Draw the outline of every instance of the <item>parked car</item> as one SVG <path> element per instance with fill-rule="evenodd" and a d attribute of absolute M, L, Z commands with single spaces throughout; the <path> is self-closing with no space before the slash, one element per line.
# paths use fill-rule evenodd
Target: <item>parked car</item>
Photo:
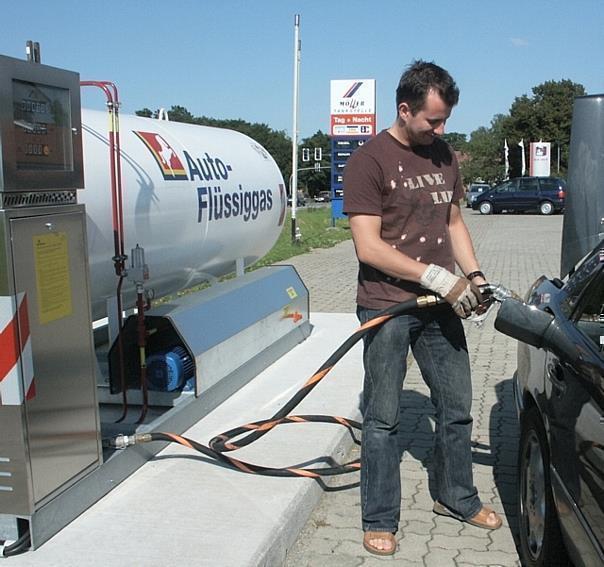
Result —
<path fill-rule="evenodd" d="M 331 191 L 320 191 L 315 198 L 316 203 L 317 202 L 330 202 L 331 200 Z"/>
<path fill-rule="evenodd" d="M 306 199 L 305 195 L 301 192 L 298 192 L 296 202 L 296 206 L 298 207 L 302 207 L 306 206 Z M 288 200 L 289 207 L 290 206 L 292 205 L 292 200 L 291 195 Z"/>
<path fill-rule="evenodd" d="M 490 185 L 486 183 L 471 183 L 468 188 L 466 195 L 466 207 L 471 208 L 473 202 L 478 195 L 491 189 Z"/>
<path fill-rule="evenodd" d="M 564 281 L 541 276 L 529 290 L 525 303 L 507 299 L 501 306 L 495 324 L 497 329 L 518 339 L 517 366 L 513 384 L 520 425 L 518 469 L 518 507 L 521 561 L 524 566 L 542 566 L 567 565 L 569 557 L 575 566 L 604 566 L 604 239 Z"/>
<path fill-rule="evenodd" d="M 504 211 L 502 210 L 521 212 L 537 211 L 544 215 L 560 212 L 564 209 L 566 192 L 566 183 L 564 179 L 553 177 L 518 177 L 506 181 L 489 190 L 478 195 L 472 202 L 472 210 L 478 210 L 483 214 L 489 214 Z"/>

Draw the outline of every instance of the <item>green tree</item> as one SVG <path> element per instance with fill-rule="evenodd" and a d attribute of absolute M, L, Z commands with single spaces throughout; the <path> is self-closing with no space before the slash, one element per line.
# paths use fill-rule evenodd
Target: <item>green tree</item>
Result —
<path fill-rule="evenodd" d="M 526 146 L 532 141 L 546 141 L 552 143 L 552 150 L 555 156 L 560 147 L 560 174 L 565 176 L 567 171 L 571 129 L 573 103 L 575 98 L 586 94 L 584 86 L 566 79 L 559 81 L 548 81 L 532 88 L 533 97 L 529 97 L 525 95 L 516 98 L 510 109 L 510 120 L 506 123 L 505 134 L 509 141 L 512 140 L 514 151 L 511 156 L 510 165 L 516 174 L 520 174 L 521 155 L 516 148 L 519 141 L 523 138 Z M 552 162 L 552 171 L 555 166 Z"/>
<path fill-rule="evenodd" d="M 499 114 L 494 117 L 489 127 L 481 127 L 471 133 L 470 139 L 464 150 L 468 157 L 460 165 L 463 180 L 465 184 L 480 180 L 492 184 L 503 180 L 504 176 L 504 128 L 509 117 Z"/>
<path fill-rule="evenodd" d="M 310 148 L 310 162 L 303 162 L 299 159 L 298 168 L 313 167 L 314 163 L 314 148 L 321 148 L 322 154 L 322 158 L 320 163 L 322 168 L 318 171 L 312 170 L 299 171 L 298 186 L 300 189 L 304 184 L 307 193 L 310 197 L 314 197 L 320 190 L 326 190 L 330 188 L 330 178 L 331 170 L 329 166 L 331 162 L 330 151 L 330 137 L 319 129 L 315 134 L 302 140 L 299 145 L 300 153 L 302 148 Z"/>
<path fill-rule="evenodd" d="M 466 134 L 459 133 L 455 132 L 445 133 L 440 137 L 449 144 L 454 150 L 459 151 L 465 151 L 467 144 L 467 138 Z"/>
<path fill-rule="evenodd" d="M 143 109 L 135 111 L 135 114 L 138 116 L 151 118 L 154 117 L 154 112 L 149 109 L 145 107 Z"/>
<path fill-rule="evenodd" d="M 565 176 L 567 171 L 572 119 L 572 110 L 575 97 L 585 95 L 585 90 L 583 86 L 568 80 L 544 82 L 532 89 L 533 96 L 523 95 L 515 99 L 507 115 L 495 115 L 489 127 L 482 127 L 471 133 L 469 141 L 464 149 L 467 159 L 460 165 L 465 184 L 480 179 L 490 183 L 500 182 L 505 175 L 504 141 L 508 143 L 509 177 L 521 176 L 521 149 L 518 144 L 524 140 L 526 164 L 528 168 L 528 149 L 530 142 L 542 140 L 552 142 L 552 152 L 556 157 L 556 164 L 552 163 L 552 173 L 557 175 L 557 154 L 560 147 L 560 175 Z"/>

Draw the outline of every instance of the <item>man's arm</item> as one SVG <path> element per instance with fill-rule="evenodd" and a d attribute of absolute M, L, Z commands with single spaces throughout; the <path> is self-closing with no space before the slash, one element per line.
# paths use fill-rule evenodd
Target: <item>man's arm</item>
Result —
<path fill-rule="evenodd" d="M 466 275 L 480 270 L 470 235 L 462 216 L 461 210 L 458 202 L 452 202 L 449 221 L 449 230 L 454 257 L 457 264 Z M 483 277 L 477 276 L 471 281 L 477 285 L 487 283 Z"/>
<path fill-rule="evenodd" d="M 392 277 L 419 283 L 422 275 L 428 266 L 411 258 L 387 244 L 381 237 L 381 230 L 382 218 L 376 215 L 350 214 L 349 219 L 354 244 L 359 261 L 369 265 Z"/>
<path fill-rule="evenodd" d="M 357 255 L 359 261 L 369 265 L 390 276 L 419 283 L 426 288 L 438 294 L 451 304 L 455 312 L 461 317 L 467 317 L 478 304 L 480 299 L 480 292 L 464 278 L 459 278 L 444 268 L 433 264 L 427 265 L 416 261 L 384 242 L 381 237 L 381 217 L 376 215 L 349 214 L 350 224 Z"/>

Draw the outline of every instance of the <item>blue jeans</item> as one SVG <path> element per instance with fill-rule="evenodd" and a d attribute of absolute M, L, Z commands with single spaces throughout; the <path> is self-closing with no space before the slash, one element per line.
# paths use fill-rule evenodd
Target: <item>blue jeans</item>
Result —
<path fill-rule="evenodd" d="M 433 459 L 433 471 L 438 500 L 464 520 L 474 516 L 482 506 L 473 483 L 471 444 L 472 417 L 470 413 L 472 398 L 470 367 L 464 331 L 461 321 L 449 307 L 416 312 L 395 317 L 365 335 L 363 356 L 365 373 L 362 403 L 363 425 L 361 453 L 361 501 L 363 530 L 395 532 L 399 527 L 401 491 L 398 434 L 402 387 L 407 368 L 406 360 L 410 346 L 424 380 L 430 389 L 431 400 L 436 410 L 435 445 Z M 373 317 L 379 312 L 358 306 L 357 314 L 362 324 Z"/>

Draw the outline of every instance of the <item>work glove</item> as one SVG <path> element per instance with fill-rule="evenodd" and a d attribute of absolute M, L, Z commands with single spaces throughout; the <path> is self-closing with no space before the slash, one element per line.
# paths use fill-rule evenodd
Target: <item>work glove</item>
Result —
<path fill-rule="evenodd" d="M 430 264 L 421 277 L 420 281 L 422 286 L 438 294 L 450 304 L 457 315 L 462 318 L 467 318 L 472 312 L 483 300 L 481 293 L 478 287 L 466 279 L 459 277 L 442 267 L 432 264 Z"/>

